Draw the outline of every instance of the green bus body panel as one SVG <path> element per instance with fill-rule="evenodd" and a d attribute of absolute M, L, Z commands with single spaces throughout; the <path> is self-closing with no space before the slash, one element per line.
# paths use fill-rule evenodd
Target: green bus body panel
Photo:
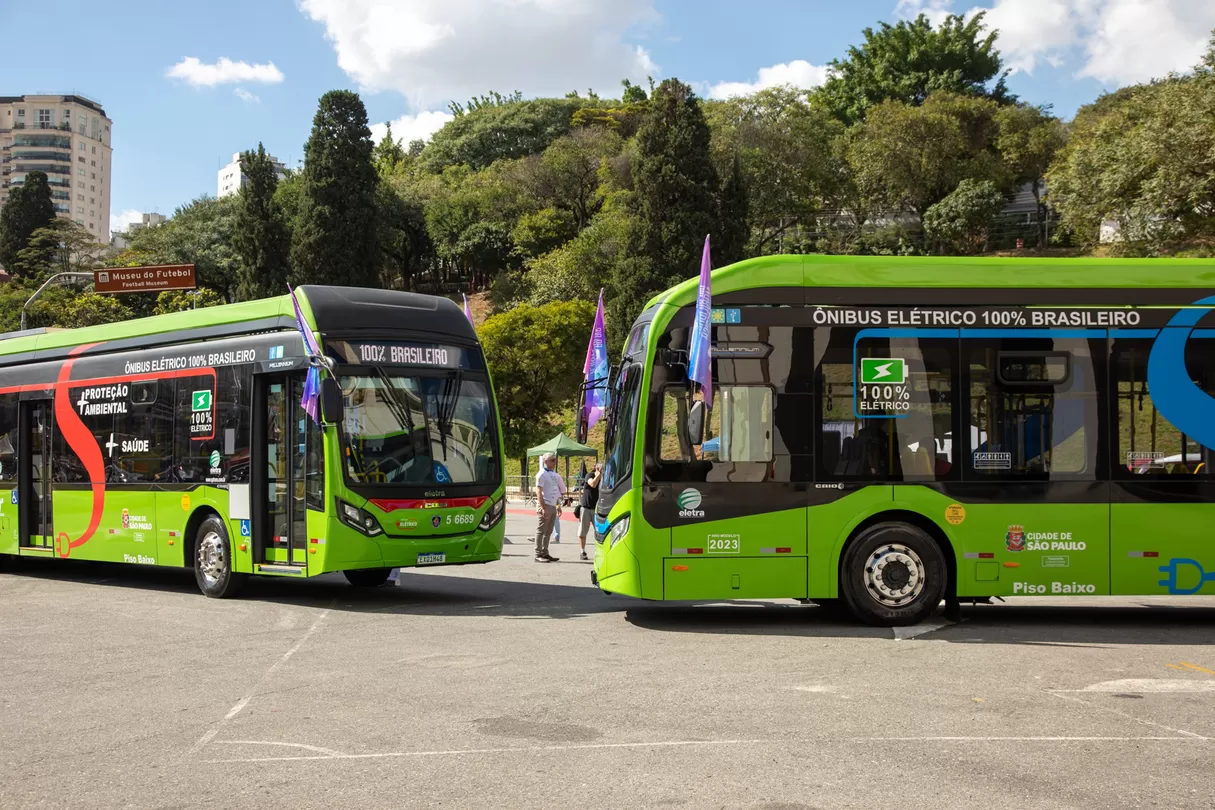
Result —
<path fill-rule="evenodd" d="M 607 538 L 596 546 L 594 568 L 598 584 L 604 591 L 646 599 L 838 598 L 840 561 L 847 540 L 866 522 L 911 519 L 943 539 L 959 597 L 1018 596 L 1215 594 L 1215 503 L 1131 503 L 965 502 L 913 483 L 863 486 L 830 503 L 718 521 L 708 520 L 658 530 L 646 524 L 641 509 L 648 396 L 658 338 L 681 307 L 695 306 L 699 280 L 695 276 L 650 299 L 644 308 L 657 307 L 647 334 L 630 487 L 609 510 L 608 524 L 630 515 L 629 531 L 613 546 Z M 805 256 L 763 256 L 712 271 L 713 296 L 759 288 L 1215 288 L 1215 262 L 1198 259 L 1043 259 Z M 712 553 L 708 543 L 711 536 L 737 536 L 738 553 Z M 760 552 L 772 548 L 789 549 L 778 554 Z"/>

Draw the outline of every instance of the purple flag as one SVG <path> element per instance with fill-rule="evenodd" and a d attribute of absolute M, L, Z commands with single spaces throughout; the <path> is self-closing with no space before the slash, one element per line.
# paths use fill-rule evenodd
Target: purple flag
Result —
<path fill-rule="evenodd" d="M 464 313 L 470 324 L 473 324 L 473 318 L 469 308 L 466 295 L 462 293 L 464 307 Z"/>
<path fill-rule="evenodd" d="M 306 376 L 301 399 L 301 406 L 316 424 L 320 425 L 319 400 L 320 391 L 319 364 L 321 353 L 311 330 L 307 325 L 294 290 L 288 285 L 293 305 L 298 328 L 302 337 L 305 350 L 309 357 L 310 363 Z"/>
<path fill-rule="evenodd" d="M 604 316 L 603 293 L 601 289 L 598 305 L 584 365 L 584 385 L 586 392 L 583 413 L 589 431 L 602 416 L 605 410 L 607 395 L 607 382 L 609 373 Z"/>
<path fill-rule="evenodd" d="M 711 277 L 710 238 L 706 236 L 700 273 L 695 315 L 695 319 L 689 342 L 688 377 L 701 385 L 706 407 L 712 408 L 712 369 L 710 355 L 711 331 Z"/>

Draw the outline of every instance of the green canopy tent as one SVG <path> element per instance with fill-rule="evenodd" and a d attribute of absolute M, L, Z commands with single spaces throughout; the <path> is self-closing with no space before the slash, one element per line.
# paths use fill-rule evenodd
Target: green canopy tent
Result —
<path fill-rule="evenodd" d="M 579 443 L 562 433 L 545 443 L 531 448 L 527 452 L 528 457 L 539 457 L 551 452 L 559 458 L 564 457 L 566 467 L 565 476 L 568 481 L 569 474 L 569 457 L 598 456 L 598 451 L 591 447 Z"/>

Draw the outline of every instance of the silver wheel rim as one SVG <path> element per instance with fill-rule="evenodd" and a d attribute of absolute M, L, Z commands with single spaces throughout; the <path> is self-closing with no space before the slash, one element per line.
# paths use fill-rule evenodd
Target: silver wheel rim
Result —
<path fill-rule="evenodd" d="M 862 578 L 866 590 L 874 600 L 886 607 L 902 607 L 913 601 L 923 592 L 926 576 L 924 564 L 916 552 L 902 544 L 886 544 L 874 550 L 867 559 Z"/>
<path fill-rule="evenodd" d="M 198 568 L 208 586 L 212 587 L 219 583 L 227 570 L 226 549 L 222 539 L 214 530 L 205 534 L 198 544 Z"/>

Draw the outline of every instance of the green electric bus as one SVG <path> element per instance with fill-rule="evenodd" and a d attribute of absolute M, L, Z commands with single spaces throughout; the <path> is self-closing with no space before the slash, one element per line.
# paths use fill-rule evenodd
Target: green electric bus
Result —
<path fill-rule="evenodd" d="M 657 600 L 791 598 L 839 607 L 874 625 L 905 625 L 920 621 L 940 605 L 1009 596 L 1215 594 L 1215 262 L 1198 260 L 1003 259 L 806 256 L 760 257 L 712 272 L 712 405 L 707 410 L 688 385 L 687 352 L 698 289 L 694 278 L 652 299 L 631 328 L 611 389 L 593 580 L 604 591 Z"/>
<path fill-rule="evenodd" d="M 474 331 L 458 307 L 446 299 L 401 292 L 307 285 L 296 290 L 306 322 L 322 350 L 319 425 L 300 404 L 309 363 L 290 296 L 165 315 L 104 326 L 16 335 L 0 341 L 0 554 L 193 568 L 201 592 L 214 597 L 232 596 L 250 574 L 302 578 L 340 570 L 353 585 L 381 585 L 394 567 L 490 562 L 500 558 L 504 537 L 505 498 L 501 438 L 491 380 Z"/>

